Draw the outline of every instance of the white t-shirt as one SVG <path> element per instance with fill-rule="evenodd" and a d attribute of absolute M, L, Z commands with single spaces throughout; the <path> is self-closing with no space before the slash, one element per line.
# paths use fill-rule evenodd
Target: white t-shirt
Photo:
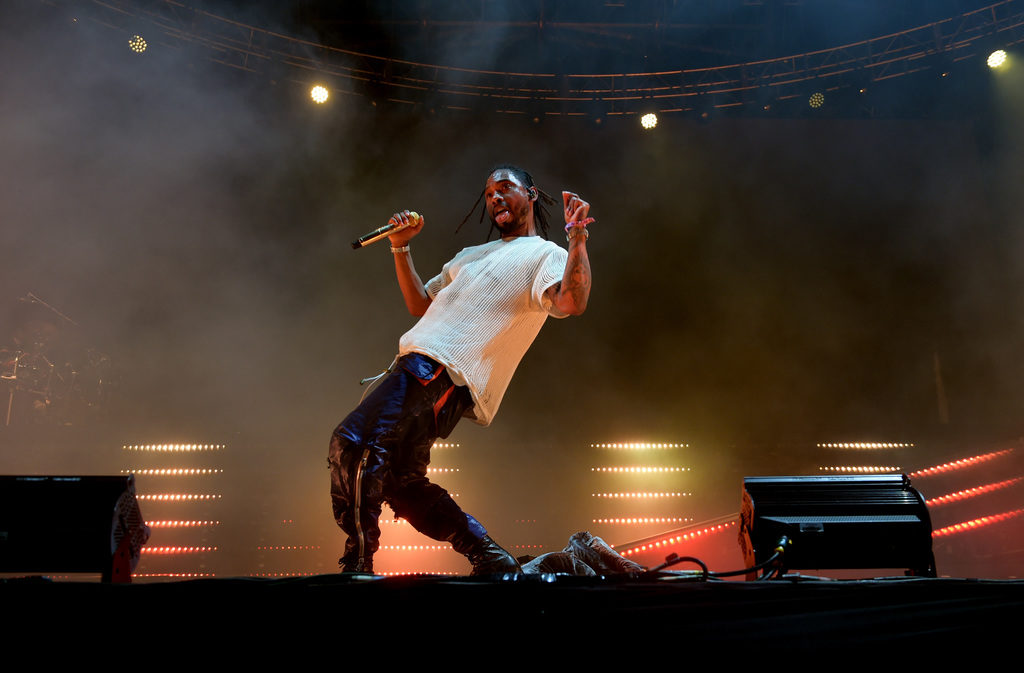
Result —
<path fill-rule="evenodd" d="M 485 426 L 491 423 L 514 372 L 548 316 L 567 317 L 544 298 L 544 292 L 562 279 L 568 255 L 566 250 L 536 235 L 499 240 L 464 249 L 442 268 L 442 272 L 424 285 L 432 301 L 423 317 L 400 340 L 399 354 L 422 353 L 443 364 L 456 384 L 468 386 L 474 402 L 473 421 Z"/>

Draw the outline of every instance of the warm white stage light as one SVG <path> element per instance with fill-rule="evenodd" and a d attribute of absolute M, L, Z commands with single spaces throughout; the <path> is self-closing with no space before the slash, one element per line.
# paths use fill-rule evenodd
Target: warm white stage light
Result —
<path fill-rule="evenodd" d="M 139 35 L 133 35 L 129 41 L 129 46 L 131 50 L 137 53 L 143 53 L 147 48 L 147 44 L 145 40 Z"/>
<path fill-rule="evenodd" d="M 828 443 L 818 443 L 816 447 L 823 448 L 850 449 L 861 449 L 866 450 L 904 448 L 913 447 L 913 443 L 875 442 L 830 442 Z"/>
<path fill-rule="evenodd" d="M 879 474 L 886 473 L 902 473 L 902 467 L 898 466 L 819 466 L 819 471 L 828 472 L 870 474 L 875 473 Z"/>
<path fill-rule="evenodd" d="M 823 93 L 819 92 L 815 92 L 809 97 L 808 104 L 813 108 L 819 108 L 823 105 L 824 101 L 824 97 Z"/>
<path fill-rule="evenodd" d="M 991 68 L 997 68 L 1005 64 L 1007 59 L 1007 54 L 1005 50 L 1000 49 L 993 52 L 987 57 L 987 65 Z"/>
<path fill-rule="evenodd" d="M 609 466 L 607 467 L 595 467 L 591 468 L 591 472 L 622 473 L 654 473 L 685 472 L 690 471 L 689 467 L 669 467 L 647 466 Z"/>
<path fill-rule="evenodd" d="M 689 448 L 689 444 L 665 443 L 635 442 L 615 442 L 611 443 L 599 443 L 590 445 L 591 448 L 614 449 L 644 450 L 649 449 L 662 449 Z"/>
<path fill-rule="evenodd" d="M 218 451 L 222 449 L 227 449 L 226 445 L 190 444 L 155 444 L 151 445 L 123 445 L 122 449 L 128 451 L 163 452 L 187 452 L 210 451 Z"/>
<path fill-rule="evenodd" d="M 220 525 L 220 521 L 210 520 L 160 520 L 152 521 L 145 522 L 151 528 L 179 528 L 198 527 L 215 526 Z"/>
<path fill-rule="evenodd" d="M 313 101 L 318 104 L 324 103 L 328 100 L 329 94 L 328 90 L 323 86 L 317 85 L 311 88 L 310 94 Z"/>
<path fill-rule="evenodd" d="M 143 500 L 169 502 L 200 501 L 205 500 L 213 500 L 222 498 L 221 494 L 139 494 L 135 497 L 141 501 Z"/>
<path fill-rule="evenodd" d="M 642 116 L 640 121 L 642 126 L 645 130 L 649 130 L 655 128 L 658 122 L 657 114 L 651 113 L 647 113 Z"/>
<path fill-rule="evenodd" d="M 141 548 L 140 552 L 147 554 L 184 554 L 214 552 L 217 551 L 218 547 L 205 546 L 195 547 L 173 546 L 161 546 L 157 547 L 151 546 Z"/>
<path fill-rule="evenodd" d="M 142 468 L 138 469 L 122 469 L 119 473 L 126 474 L 164 476 L 181 476 L 204 475 L 219 474 L 223 473 L 223 469 L 189 468 Z"/>
<path fill-rule="evenodd" d="M 684 523 L 691 522 L 693 518 L 679 517 L 618 517 L 614 518 L 609 518 L 593 519 L 592 523 L 617 524 L 628 524 L 632 525 L 639 524 L 650 524 L 655 523 L 659 524 L 670 523 Z"/>
<path fill-rule="evenodd" d="M 691 496 L 691 493 L 683 492 L 622 492 L 618 493 L 593 493 L 591 497 L 619 499 L 650 499 L 663 498 L 686 497 Z"/>

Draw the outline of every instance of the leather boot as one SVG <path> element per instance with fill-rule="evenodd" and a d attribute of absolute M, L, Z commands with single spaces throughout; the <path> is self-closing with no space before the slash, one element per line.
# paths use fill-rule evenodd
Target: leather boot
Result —
<path fill-rule="evenodd" d="M 484 575 L 506 573 L 521 574 L 523 571 L 519 564 L 511 554 L 502 548 L 486 534 L 464 554 L 473 566 L 471 575 Z"/>
<path fill-rule="evenodd" d="M 365 556 L 361 558 L 355 555 L 350 556 L 347 554 L 338 559 L 338 567 L 340 567 L 342 573 L 347 573 L 355 575 L 374 575 L 374 556 Z"/>

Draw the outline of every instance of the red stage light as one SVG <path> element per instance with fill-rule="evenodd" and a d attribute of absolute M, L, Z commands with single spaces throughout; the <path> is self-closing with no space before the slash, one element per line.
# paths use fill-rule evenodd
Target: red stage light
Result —
<path fill-rule="evenodd" d="M 941 473 L 948 472 L 986 462 L 1011 454 L 1014 449 L 1004 449 L 954 461 L 912 472 L 907 475 L 910 477 L 918 477 L 929 476 Z"/>
<path fill-rule="evenodd" d="M 140 551 L 144 554 L 157 554 L 161 555 L 176 554 L 197 553 L 216 552 L 218 547 L 209 547 L 205 546 L 197 547 L 169 546 L 161 547 L 143 547 Z"/>
<path fill-rule="evenodd" d="M 619 552 L 624 556 L 628 556 L 652 548 L 659 547 L 663 545 L 673 544 L 708 534 L 715 534 L 735 525 L 738 522 L 732 521 L 679 535 L 669 536 L 656 541 L 645 544 L 639 547 L 626 550 Z"/>
<path fill-rule="evenodd" d="M 985 485 L 970 488 L 931 499 L 926 500 L 926 505 L 931 506 L 941 505 L 966 499 L 1008 487 L 1021 481 L 1021 477 L 1011 479 Z"/>
<path fill-rule="evenodd" d="M 933 531 L 932 534 L 933 538 L 951 535 L 999 523 L 1018 516 L 1024 513 L 1024 509 L 1018 509 L 1003 513 L 987 516 L 941 528 Z"/>

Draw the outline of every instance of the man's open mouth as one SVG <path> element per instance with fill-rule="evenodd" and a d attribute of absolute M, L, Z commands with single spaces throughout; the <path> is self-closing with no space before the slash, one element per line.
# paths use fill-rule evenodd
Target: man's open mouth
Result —
<path fill-rule="evenodd" d="M 495 212 L 495 221 L 499 224 L 503 224 L 508 222 L 512 219 L 512 215 L 510 211 L 506 209 L 500 209 Z"/>

